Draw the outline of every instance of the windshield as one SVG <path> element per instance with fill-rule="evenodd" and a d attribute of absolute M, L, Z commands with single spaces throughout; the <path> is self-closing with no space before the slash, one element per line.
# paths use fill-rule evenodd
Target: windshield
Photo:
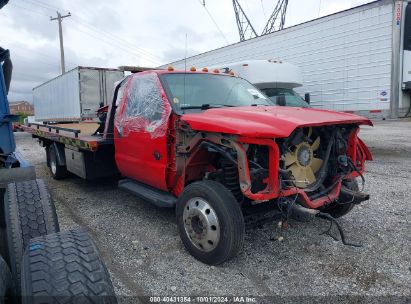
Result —
<path fill-rule="evenodd" d="M 166 74 L 160 75 L 171 103 L 181 109 L 204 109 L 214 107 L 233 107 L 261 105 L 274 105 L 274 103 L 251 84 L 245 80 L 240 78 L 230 76 L 207 74 L 189 74 L 178 73 L 174 74 Z"/>
<path fill-rule="evenodd" d="M 269 88 L 267 89 L 261 89 L 271 100 L 277 104 L 278 104 L 277 99 L 277 97 L 281 95 L 285 97 L 286 106 L 297 107 L 310 107 L 308 103 L 303 99 L 294 91 L 291 89 L 273 88 Z"/>

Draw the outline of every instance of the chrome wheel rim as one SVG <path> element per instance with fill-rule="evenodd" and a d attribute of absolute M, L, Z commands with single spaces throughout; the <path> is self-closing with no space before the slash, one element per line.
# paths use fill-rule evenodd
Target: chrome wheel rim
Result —
<path fill-rule="evenodd" d="M 189 200 L 184 208 L 183 217 L 185 231 L 194 246 L 198 249 L 204 252 L 209 252 L 216 248 L 220 239 L 220 227 L 217 214 L 207 201 L 202 198 L 196 197 Z"/>

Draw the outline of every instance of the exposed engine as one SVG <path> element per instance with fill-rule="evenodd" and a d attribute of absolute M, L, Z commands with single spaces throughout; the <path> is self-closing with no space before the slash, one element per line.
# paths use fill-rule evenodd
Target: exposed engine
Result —
<path fill-rule="evenodd" d="M 339 182 L 348 183 L 342 179 L 350 173 L 356 170 L 361 177 L 360 169 L 353 162 L 349 155 L 349 138 L 356 125 L 329 125 L 329 126 L 297 128 L 288 138 L 275 139 L 280 153 L 279 163 L 269 164 L 269 150 L 267 146 L 263 145 L 250 144 L 243 146 L 245 147 L 251 181 L 251 193 L 258 193 L 267 188 L 270 166 L 279 166 L 280 189 L 287 189 L 294 188 L 303 189 L 311 200 L 327 195 Z M 213 155 L 220 155 L 220 157 L 212 157 L 216 171 L 208 173 L 207 178 L 217 180 L 226 186 L 240 202 L 249 200 L 242 193 L 239 182 L 237 154 L 235 150 L 208 142 L 204 142 L 200 145 Z M 349 184 L 349 188 L 354 187 Z"/>
<path fill-rule="evenodd" d="M 355 126 L 326 126 L 324 127 L 296 129 L 291 136 L 281 142 L 281 161 L 280 165 L 283 170 L 282 173 L 284 186 L 295 186 L 300 188 L 304 188 L 306 192 L 313 194 L 316 192 L 324 194 L 326 189 L 334 184 L 342 177 L 348 173 L 357 169 L 348 155 L 348 137 Z"/>
<path fill-rule="evenodd" d="M 288 138 L 276 140 L 280 150 L 280 166 L 281 188 L 296 187 L 304 189 L 310 197 L 314 198 L 325 194 L 344 176 L 353 171 L 358 171 L 350 158 L 347 154 L 348 148 L 348 138 L 352 130 L 357 126 L 347 125 L 340 126 L 330 126 L 299 128 L 294 131 Z M 257 192 L 263 190 L 266 186 L 265 178 L 267 178 L 269 165 L 268 160 L 268 151 L 266 146 L 249 145 L 247 152 L 252 180 L 252 192 Z"/>

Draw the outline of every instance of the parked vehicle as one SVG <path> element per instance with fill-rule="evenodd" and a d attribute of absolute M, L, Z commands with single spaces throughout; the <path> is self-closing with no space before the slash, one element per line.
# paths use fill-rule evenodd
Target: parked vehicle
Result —
<path fill-rule="evenodd" d="M 115 69 L 111 69 L 79 66 L 57 77 L 38 86 L 33 89 L 33 98 L 35 110 L 35 117 L 36 121 L 55 122 L 88 121 L 93 120 L 97 121 L 96 112 L 101 105 L 106 105 L 111 96 L 113 88 L 115 82 L 122 79 L 125 75 L 122 71 Z"/>
<path fill-rule="evenodd" d="M 30 124 L 27 129 L 45 148 L 51 173 L 55 179 L 64 178 L 69 171 L 87 180 L 120 173 L 123 177 L 119 182 L 119 186 L 160 207 L 175 207 L 180 236 L 186 248 L 194 257 L 207 264 L 219 264 L 236 255 L 242 247 L 245 226 L 256 210 L 278 208 L 286 219 L 291 214 L 294 218 L 339 217 L 350 211 L 354 205 L 369 198 L 359 190 L 355 177 L 362 176 L 365 161 L 372 158 L 366 146 L 357 136 L 360 124 L 372 125 L 368 119 L 351 114 L 306 108 L 279 107 L 246 80 L 227 74 L 192 71 L 176 71 L 171 67 L 167 70 L 147 71 L 130 75 L 116 85 L 112 103 L 99 111 L 106 115 L 103 133 L 83 132 L 83 124 L 76 124 L 76 129 L 52 125 Z"/>
<path fill-rule="evenodd" d="M 246 60 L 238 62 L 225 64 L 209 68 L 212 70 L 216 68 L 218 69 L 223 73 L 233 73 L 238 76 L 247 80 L 263 92 L 278 105 L 283 106 L 305 107 L 309 107 L 310 97 L 309 93 L 305 93 L 305 99 L 295 92 L 294 89 L 302 86 L 302 75 L 299 67 L 293 64 L 277 60 L 270 60 Z"/>
<path fill-rule="evenodd" d="M 299 88 L 295 89 L 299 94 L 311 93 L 311 107 L 354 113 L 372 118 L 401 117 L 410 113 L 411 65 L 411 6 L 409 1 L 380 0 L 290 27 L 276 32 L 223 47 L 170 63 L 175 68 L 183 69 L 192 66 L 199 68 L 224 64 L 228 62 L 243 61 L 247 58 L 266 59 L 278 59 L 298 65 L 303 73 L 303 91 Z M 161 67 L 167 68 L 168 64 Z"/>

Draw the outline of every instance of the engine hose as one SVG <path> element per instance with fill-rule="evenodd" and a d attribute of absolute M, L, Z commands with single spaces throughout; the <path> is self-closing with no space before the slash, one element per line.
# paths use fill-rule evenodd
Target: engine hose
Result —
<path fill-rule="evenodd" d="M 332 134 L 326 150 L 325 157 L 323 161 L 323 163 L 319 171 L 318 177 L 317 179 L 311 186 L 304 189 L 305 192 L 312 192 L 317 190 L 322 184 L 325 178 L 327 173 L 328 163 L 332 147 L 335 141 L 336 129 L 335 129 Z"/>
<path fill-rule="evenodd" d="M 329 192 L 341 181 L 341 177 L 340 177 L 330 186 L 323 190 L 318 193 L 317 193 L 313 195 L 308 197 L 312 200 L 314 200 Z"/>
<path fill-rule="evenodd" d="M 362 247 L 362 245 L 360 244 L 356 244 L 347 242 L 342 228 L 336 219 L 329 214 L 327 213 L 319 212 L 316 216 L 330 221 L 332 223 L 331 224 L 328 230 L 327 230 L 320 234 L 327 234 L 334 238 L 335 239 L 329 232 L 331 228 L 333 223 L 335 224 L 340 234 L 341 238 L 341 242 L 345 245 L 355 247 Z"/>
<path fill-rule="evenodd" d="M 205 141 L 203 141 L 200 145 L 200 147 L 205 147 L 215 151 L 216 152 L 217 152 L 233 164 L 237 166 L 238 163 L 236 159 L 233 158 L 229 152 L 225 149 L 215 144 Z"/>
<path fill-rule="evenodd" d="M 365 179 L 362 173 L 360 172 L 351 159 L 351 158 L 347 157 L 349 158 L 347 158 L 351 168 L 356 171 L 359 175 L 362 181 L 362 186 L 361 193 L 364 189 L 365 185 Z"/>

